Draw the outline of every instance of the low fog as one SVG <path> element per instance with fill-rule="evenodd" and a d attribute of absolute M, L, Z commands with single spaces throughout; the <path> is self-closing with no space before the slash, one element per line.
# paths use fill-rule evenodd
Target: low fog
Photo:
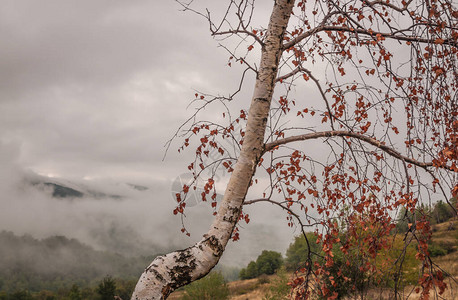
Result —
<path fill-rule="evenodd" d="M 63 178 L 51 178 L 22 169 L 15 163 L 17 147 L 1 143 L 1 153 L 3 167 L 0 171 L 1 176 L 0 189 L 2 196 L 0 202 L 0 230 L 11 231 L 17 235 L 29 234 L 33 237 L 41 239 L 56 235 L 61 235 L 78 240 L 98 250 L 106 250 L 128 256 L 151 255 L 189 246 L 200 238 L 208 229 L 212 219 L 212 210 L 209 204 L 200 202 L 188 208 L 184 222 L 192 237 L 181 234 L 181 218 L 172 214 L 175 203 L 172 197 L 175 177 L 148 182 L 115 182 L 111 180 L 67 180 Z M 285 226 L 285 215 L 269 206 L 248 207 L 252 222 L 241 227 L 241 241 L 230 243 L 221 263 L 228 266 L 242 266 L 258 256 L 263 249 L 285 251 L 294 234 L 292 230 Z M 52 183 L 82 192 L 82 197 L 53 197 L 53 187 L 43 183 Z"/>

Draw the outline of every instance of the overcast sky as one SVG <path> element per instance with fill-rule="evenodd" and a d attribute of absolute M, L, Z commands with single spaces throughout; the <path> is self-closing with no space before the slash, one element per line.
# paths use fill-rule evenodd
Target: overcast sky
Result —
<path fill-rule="evenodd" d="M 226 94 L 238 86 L 240 73 L 239 69 L 227 67 L 228 54 L 211 38 L 206 21 L 192 13 L 180 11 L 180 6 L 173 1 L 131 0 L 64 1 L 60 0 L 2 0 L 0 5 L 0 189 L 2 196 L 0 203 L 0 230 L 12 230 L 19 234 L 30 233 L 38 238 L 56 234 L 64 234 L 90 243 L 102 233 L 94 234 L 94 227 L 102 231 L 121 230 L 134 238 L 138 236 L 151 238 L 162 246 L 191 243 L 178 231 L 181 225 L 178 218 L 171 219 L 173 203 L 170 197 L 170 186 L 174 178 L 187 170 L 188 155 L 178 155 L 175 143 L 164 162 L 164 145 L 183 121 L 193 112 L 187 107 L 196 90 L 218 94 Z M 23 171 L 77 182 L 88 181 L 101 182 L 105 180 L 142 184 L 152 188 L 147 194 L 131 193 L 130 199 L 119 202 L 83 200 L 78 202 L 58 202 L 34 191 L 15 190 L 13 186 L 20 181 Z M 294 233 L 288 229 L 289 235 L 282 234 L 278 224 L 286 228 L 285 216 L 278 210 L 265 219 L 264 211 L 258 206 L 252 217 L 251 231 L 242 242 L 228 248 L 245 247 L 247 255 L 234 263 L 243 263 L 256 258 L 261 249 L 285 250 Z M 188 214 L 197 222 L 205 221 L 194 228 L 206 229 L 212 212 L 206 211 L 207 220 L 198 209 Z M 259 19 L 267 19 L 270 7 L 260 7 Z M 206 1 L 211 5 L 225 9 L 220 2 Z M 240 250 L 233 250 L 232 260 L 240 256 Z M 245 98 L 249 100 L 252 88 L 248 86 Z M 165 227 L 169 228 L 165 237 L 159 234 Z M 192 239 L 199 238 L 199 234 L 194 234 Z"/>
<path fill-rule="evenodd" d="M 57 0 L 29 1 L 6 0 L 0 3 L 0 108 L 0 127 L 1 147 L 15 147 L 12 159 L 23 167 L 45 175 L 76 178 L 97 178 L 110 176 L 116 178 L 151 178 L 176 175 L 175 156 L 163 163 L 164 144 L 189 113 L 186 108 L 196 89 L 202 90 L 209 89 L 216 90 L 224 82 L 219 74 L 227 59 L 222 51 L 217 50 L 217 45 L 209 36 L 207 24 L 195 15 L 178 11 L 180 7 L 174 1 L 61 1 Z"/>

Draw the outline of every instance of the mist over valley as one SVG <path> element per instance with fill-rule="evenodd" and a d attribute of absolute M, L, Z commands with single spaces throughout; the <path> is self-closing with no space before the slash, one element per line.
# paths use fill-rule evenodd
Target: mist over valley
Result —
<path fill-rule="evenodd" d="M 156 255 L 187 247 L 200 238 L 202 233 L 206 231 L 211 222 L 212 210 L 208 203 L 198 203 L 188 208 L 185 224 L 192 237 L 181 234 L 181 219 L 172 213 L 175 204 L 173 198 L 174 181 L 168 180 L 155 182 L 121 183 L 111 180 L 72 180 L 41 175 L 23 169 L 11 162 L 6 170 L 0 171 L 2 178 L 0 186 L 3 195 L 0 202 L 0 267 L 1 289 L 11 291 L 22 289 L 37 291 L 44 289 L 57 289 L 56 281 L 62 280 L 68 287 L 71 283 L 88 284 L 107 275 L 127 279 L 135 279 L 152 260 Z M 230 243 L 218 268 L 240 268 L 257 257 L 265 248 L 284 252 L 294 233 L 292 230 L 286 235 L 277 234 L 276 223 L 261 217 L 270 211 L 260 205 L 257 210 L 252 212 L 253 220 L 250 224 L 241 227 L 241 241 Z M 282 222 L 284 218 L 278 217 L 278 221 Z"/>

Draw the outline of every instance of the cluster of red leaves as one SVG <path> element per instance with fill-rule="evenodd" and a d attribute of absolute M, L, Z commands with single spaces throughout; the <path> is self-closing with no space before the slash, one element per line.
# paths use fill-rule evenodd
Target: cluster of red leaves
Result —
<path fill-rule="evenodd" d="M 439 294 L 443 294 L 447 286 L 447 285 L 444 281 L 443 275 L 441 271 L 435 271 L 432 267 L 431 262 L 429 258 L 428 246 L 428 242 L 431 237 L 431 229 L 429 223 L 424 216 L 423 218 L 416 222 L 416 229 L 418 233 L 416 236 L 418 237 L 418 252 L 416 257 L 422 264 L 422 269 L 425 270 L 422 275 L 419 279 L 418 284 L 420 285 L 415 289 L 418 294 L 421 290 L 421 295 L 423 299 L 429 299 L 430 290 L 434 287 L 437 287 L 439 290 Z"/>
<path fill-rule="evenodd" d="M 173 211 L 174 215 L 181 214 L 183 217 L 186 207 L 186 199 L 190 191 L 197 192 L 197 196 L 204 202 L 209 202 L 213 210 L 213 214 L 216 215 L 217 201 L 217 193 L 215 183 L 215 175 L 218 171 L 223 171 L 229 173 L 233 172 L 233 159 L 222 143 L 235 143 L 239 145 L 243 145 L 243 138 L 245 133 L 242 128 L 247 119 L 247 110 L 240 110 L 239 115 L 235 119 L 229 118 L 231 122 L 224 126 L 210 122 L 198 122 L 193 124 L 187 131 L 182 145 L 178 150 L 179 153 L 189 147 L 192 139 L 197 140 L 198 143 L 195 149 L 195 158 L 187 167 L 195 179 L 189 185 L 184 184 L 181 191 L 175 195 L 178 204 Z M 206 99 L 206 96 L 195 93 L 195 100 L 201 100 Z M 236 229 L 232 239 L 238 240 L 238 233 Z M 182 232 L 189 235 L 188 231 L 183 227 Z M 244 221 L 249 222 L 248 214 Z M 197 185 L 204 179 L 202 186 Z M 227 113 L 223 113 L 223 118 L 227 117 Z M 207 179 L 203 176 L 209 176 Z"/>
<path fill-rule="evenodd" d="M 237 224 L 234 229 L 231 237 L 232 241 L 238 241 L 240 238 L 239 229 Z M 249 214 L 245 213 L 242 211 L 239 216 L 239 223 L 243 220 L 247 225 L 250 221 Z"/>

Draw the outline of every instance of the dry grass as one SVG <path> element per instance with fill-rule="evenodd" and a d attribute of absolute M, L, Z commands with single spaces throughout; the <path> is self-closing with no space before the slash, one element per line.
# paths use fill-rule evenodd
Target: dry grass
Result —
<path fill-rule="evenodd" d="M 458 300 L 458 220 L 456 219 L 451 221 L 433 225 L 433 235 L 432 240 L 435 242 L 444 242 L 453 243 L 455 251 L 447 255 L 434 258 L 433 261 L 443 270 L 451 276 L 445 279 L 448 287 L 444 294 L 439 297 L 435 291 L 431 291 L 430 295 L 430 299 L 453 300 Z M 271 283 L 265 283 L 261 284 L 258 279 L 250 279 L 248 280 L 241 280 L 228 283 L 229 290 L 231 295 L 229 299 L 234 300 L 262 300 Z M 371 300 L 393 299 L 393 291 L 389 289 L 371 289 L 366 295 L 364 299 Z M 403 299 L 416 300 L 420 299 L 420 294 L 415 293 L 414 287 L 406 287 L 404 290 Z M 167 299 L 176 300 L 181 299 L 184 291 L 176 291 Z M 275 275 L 267 277 L 272 282 L 275 277 Z M 350 299 L 361 299 L 359 298 L 348 298 Z"/>
<path fill-rule="evenodd" d="M 242 280 L 230 282 L 227 284 L 230 292 L 230 299 L 233 300 L 247 300 L 245 299 L 261 300 L 266 292 L 266 290 L 269 285 L 269 283 L 260 284 L 258 279 L 256 278 L 254 279 Z M 181 291 L 176 291 L 170 295 L 168 299 L 175 300 L 179 300 L 183 295 L 185 291 L 179 290 Z M 270 278 L 273 276 L 269 276 Z"/>
<path fill-rule="evenodd" d="M 183 297 L 184 291 L 180 290 L 179 290 L 177 291 L 176 291 L 171 294 L 170 295 L 167 299 L 172 300 L 177 300 L 181 299 L 182 295 Z"/>

